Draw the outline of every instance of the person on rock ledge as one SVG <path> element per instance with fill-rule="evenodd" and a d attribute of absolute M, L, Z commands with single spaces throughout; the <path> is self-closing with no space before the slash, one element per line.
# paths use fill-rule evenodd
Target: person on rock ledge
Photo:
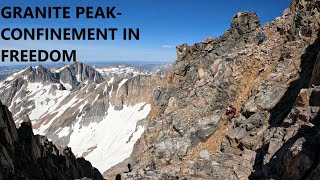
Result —
<path fill-rule="evenodd" d="M 234 106 L 230 105 L 229 105 L 226 111 L 227 121 L 225 124 L 226 125 L 231 123 L 232 125 L 232 119 L 235 117 L 236 113 L 236 108 Z"/>

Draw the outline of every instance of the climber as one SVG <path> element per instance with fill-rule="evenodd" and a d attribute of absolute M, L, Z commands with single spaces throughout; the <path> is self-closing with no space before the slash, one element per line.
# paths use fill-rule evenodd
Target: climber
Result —
<path fill-rule="evenodd" d="M 259 39 L 258 45 L 260 45 L 265 41 L 266 37 L 261 31 L 258 35 Z"/>
<path fill-rule="evenodd" d="M 128 172 L 131 173 L 132 171 L 132 165 L 130 163 L 126 166 L 128 167 Z"/>
<path fill-rule="evenodd" d="M 226 111 L 227 120 L 226 124 L 227 124 L 231 123 L 233 118 L 235 117 L 236 113 L 236 108 L 234 106 L 230 105 L 229 105 Z"/>

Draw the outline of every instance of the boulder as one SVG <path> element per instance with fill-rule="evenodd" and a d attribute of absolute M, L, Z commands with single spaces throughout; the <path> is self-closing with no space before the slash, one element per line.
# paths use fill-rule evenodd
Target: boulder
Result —
<path fill-rule="evenodd" d="M 255 30 L 261 26 L 260 21 L 256 13 L 248 12 L 238 12 L 234 17 L 231 23 L 231 28 L 236 30 L 239 34 L 240 35 L 251 32 Z"/>
<path fill-rule="evenodd" d="M 198 70 L 198 74 L 199 78 L 201 78 L 205 76 L 205 72 L 203 68 L 199 68 Z"/>
<path fill-rule="evenodd" d="M 173 69 L 175 74 L 177 75 L 184 76 L 185 76 L 190 67 L 190 65 L 186 62 L 177 62 L 177 64 L 176 64 L 174 69 Z"/>
<path fill-rule="evenodd" d="M 210 155 L 208 151 L 206 150 L 202 150 L 199 154 L 200 158 L 207 160 L 210 158 Z"/>
<path fill-rule="evenodd" d="M 283 144 L 282 140 L 280 139 L 275 138 L 271 138 L 269 143 L 268 150 L 268 154 L 273 155 L 278 151 Z"/>
<path fill-rule="evenodd" d="M 296 104 L 297 106 L 306 108 L 307 107 L 309 106 L 309 95 L 310 97 L 308 89 L 301 89 L 296 101 L 297 101 Z"/>

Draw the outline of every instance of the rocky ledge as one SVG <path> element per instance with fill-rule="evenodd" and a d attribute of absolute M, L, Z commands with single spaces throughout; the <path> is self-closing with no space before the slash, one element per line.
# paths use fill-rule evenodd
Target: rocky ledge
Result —
<path fill-rule="evenodd" d="M 91 163 L 82 158 L 76 158 L 69 147 L 66 148 L 60 151 L 57 147 L 50 142 L 46 137 L 33 134 L 32 127 L 30 120 L 26 117 L 26 121 L 22 123 L 20 128 L 17 129 L 13 120 L 11 113 L 6 106 L 0 103 L 0 179 L 7 179 L 13 180 L 18 179 L 35 180 L 33 179 L 43 180 L 54 179 L 58 180 L 75 179 L 86 178 L 98 180 L 102 180 L 103 178 L 99 171 L 92 166 Z"/>

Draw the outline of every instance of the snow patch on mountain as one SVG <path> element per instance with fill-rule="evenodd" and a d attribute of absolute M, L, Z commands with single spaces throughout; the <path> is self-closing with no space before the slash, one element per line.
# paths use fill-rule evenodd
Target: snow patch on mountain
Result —
<path fill-rule="evenodd" d="M 61 130 L 60 131 L 58 134 L 59 138 L 66 136 L 68 136 L 70 133 L 70 127 L 65 127 Z"/>
<path fill-rule="evenodd" d="M 119 75 L 122 74 L 125 76 L 129 74 L 131 74 L 132 77 L 143 74 L 148 75 L 146 74 L 150 74 L 150 72 L 144 72 L 135 67 L 129 67 L 122 65 L 117 66 L 119 67 L 102 67 L 96 68 L 96 72 L 97 71 L 103 75 L 106 75 L 111 76 L 115 74 Z"/>
<path fill-rule="evenodd" d="M 68 67 L 70 67 L 70 65 L 65 65 L 65 66 L 58 68 L 52 68 L 51 71 L 53 73 L 60 73 L 60 72 Z"/>
<path fill-rule="evenodd" d="M 117 95 L 118 93 L 118 92 L 122 85 L 124 85 L 128 80 L 129 79 L 124 79 L 118 84 Z"/>
<path fill-rule="evenodd" d="M 114 77 L 110 77 L 112 78 L 108 81 L 107 80 L 108 84 L 108 85 L 113 83 L 114 81 Z"/>
<path fill-rule="evenodd" d="M 9 81 L 11 81 L 15 79 L 22 74 L 27 71 L 30 67 L 26 68 L 18 72 L 13 74 L 5 79 L 4 82 Z"/>
<path fill-rule="evenodd" d="M 70 91 L 64 90 L 66 91 L 56 90 L 55 93 L 50 93 L 50 90 L 55 87 L 55 88 L 59 85 L 48 85 L 44 86 L 43 84 L 39 83 L 28 83 L 28 85 L 26 88 L 29 92 L 25 99 L 32 100 L 34 101 L 35 105 L 34 109 L 32 111 L 29 115 L 30 120 L 33 121 L 37 121 L 37 120 L 48 112 L 51 112 L 57 108 L 60 103 L 64 98 L 70 94 Z"/>
<path fill-rule="evenodd" d="M 67 90 L 71 90 L 72 89 L 72 85 L 68 84 L 69 83 L 65 83 L 61 81 L 60 82 Z"/>
<path fill-rule="evenodd" d="M 120 111 L 115 110 L 115 107 L 110 104 L 107 115 L 100 123 L 93 122 L 86 126 L 81 125 L 82 116 L 71 128 L 70 142 L 68 146 L 72 147 L 73 152 L 78 156 L 84 156 L 96 167 L 102 172 L 129 157 L 132 151 L 134 144 L 144 131 L 144 127 L 136 127 L 139 120 L 147 117 L 151 109 L 151 104 L 140 103 L 133 106 L 124 106 L 122 110 Z M 60 131 L 59 136 L 65 135 L 65 130 Z M 87 152 L 87 156 L 83 152 Z"/>

